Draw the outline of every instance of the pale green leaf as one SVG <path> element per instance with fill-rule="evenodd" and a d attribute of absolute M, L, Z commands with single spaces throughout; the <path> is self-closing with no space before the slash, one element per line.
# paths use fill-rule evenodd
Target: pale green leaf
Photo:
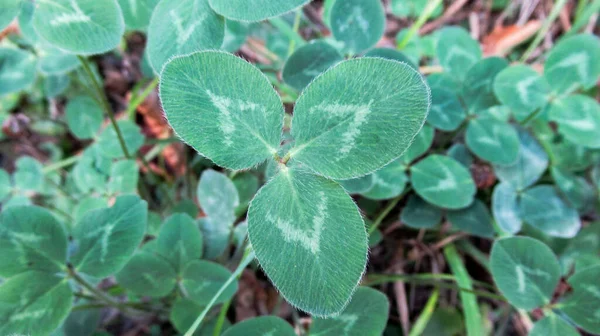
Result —
<path fill-rule="evenodd" d="M 434 73 L 428 76 L 427 77 L 427 82 L 431 88 L 438 87 L 443 89 L 448 90 L 458 95 L 461 91 L 461 82 L 456 78 L 448 73 L 443 72 L 439 73 Z"/>
<path fill-rule="evenodd" d="M 380 40 L 384 33 L 385 27 L 385 10 L 381 1 L 377 0 L 345 0 L 343 1 L 335 1 L 331 8 L 330 17 L 331 31 L 336 40 L 340 41 L 345 43 L 345 48 L 349 53 L 354 54 L 361 52 L 372 47 Z"/>
<path fill-rule="evenodd" d="M 427 152 L 431 146 L 433 142 L 435 134 L 435 130 L 430 126 L 426 124 L 417 135 L 412 143 L 406 151 L 399 159 L 407 166 L 415 160 Z"/>
<path fill-rule="evenodd" d="M 21 5 L 21 9 L 19 14 L 18 19 L 19 28 L 24 39 L 32 44 L 36 44 L 39 39 L 34 29 L 32 20 L 35 9 L 35 3 L 31 1 L 20 1 Z M 4 0 L 10 2 L 13 0 Z"/>
<path fill-rule="evenodd" d="M 250 202 L 260 187 L 258 178 L 255 174 L 249 173 L 239 173 L 234 176 L 231 180 L 237 189 L 237 193 L 239 197 L 239 205 L 235 209 L 235 214 L 242 212 L 246 210 Z"/>
<path fill-rule="evenodd" d="M 116 275 L 117 282 L 123 287 L 140 296 L 159 297 L 165 296 L 173 290 L 176 284 L 177 274 L 175 270 L 167 261 L 152 253 L 146 252 L 137 252 Z"/>
<path fill-rule="evenodd" d="M 262 316 L 260 317 L 248 319 L 236 324 L 225 332 L 222 336 L 265 336 L 269 335 L 276 336 L 295 336 L 296 334 L 293 327 L 287 321 L 275 316 Z"/>
<path fill-rule="evenodd" d="M 23 156 L 16 160 L 16 169 L 13 175 L 15 189 L 22 192 L 37 192 L 42 191 L 45 183 L 44 178 L 43 167 L 40 162 L 29 156 Z"/>
<path fill-rule="evenodd" d="M 171 209 L 170 207 L 168 214 L 170 214 L 183 213 L 188 215 L 193 218 L 197 218 L 199 210 L 197 205 L 196 204 L 192 199 L 188 199 L 186 198 L 174 204 L 174 205 Z"/>
<path fill-rule="evenodd" d="M 523 221 L 533 226 L 542 231 L 549 236 L 565 238 L 571 238 L 575 236 L 581 227 L 581 221 L 578 213 L 561 199 L 552 185 L 539 185 L 526 190 L 522 193 L 519 204 L 520 216 Z"/>
<path fill-rule="evenodd" d="M 110 194 L 121 194 L 136 193 L 139 176 L 139 169 L 135 160 L 122 160 L 112 163 L 110 177 L 108 183 L 108 190 Z"/>
<path fill-rule="evenodd" d="M 551 174 L 555 182 L 557 187 L 565 197 L 572 207 L 577 208 L 575 209 L 586 211 L 591 207 L 597 198 L 597 194 L 592 186 L 585 178 L 566 171 L 556 167 L 551 167 Z"/>
<path fill-rule="evenodd" d="M 188 263 L 201 257 L 203 245 L 202 236 L 198 227 L 193 219 L 187 215 L 182 213 L 178 213 L 173 215 L 166 219 L 159 233 L 154 251 L 164 257 L 170 264 L 173 269 L 180 275 Z"/>
<path fill-rule="evenodd" d="M 126 27 L 131 30 L 140 30 L 144 31 L 148 27 L 153 10 L 159 2 L 159 0 L 117 0 L 122 11 Z"/>
<path fill-rule="evenodd" d="M 370 199 L 377 200 L 391 199 L 401 194 L 404 190 L 409 180 L 405 172 L 407 168 L 398 159 L 372 174 L 373 178 L 373 186 L 366 192 L 362 193 L 363 196 Z"/>
<path fill-rule="evenodd" d="M 368 51 L 364 56 L 367 57 L 378 57 L 391 60 L 394 60 L 405 63 L 410 66 L 418 72 L 418 68 L 408 56 L 404 54 L 400 51 L 396 49 L 390 48 L 375 48 Z"/>
<path fill-rule="evenodd" d="M 453 209 L 460 209 L 469 206 L 473 201 L 476 191 L 475 183 L 468 170 L 458 162 L 449 157 L 435 154 L 433 154 L 420 161 L 410 168 L 411 174 L 411 181 L 417 194 L 427 201 L 439 207 Z"/>
<path fill-rule="evenodd" d="M 458 95 L 445 87 L 439 86 L 432 86 L 431 90 L 432 100 L 431 109 L 429 114 L 427 117 L 427 122 L 434 127 L 443 131 L 454 131 L 460 126 L 465 119 L 467 114 L 465 109 L 459 99 Z"/>
<path fill-rule="evenodd" d="M 548 102 L 550 95 L 550 86 L 542 76 L 532 68 L 526 65 L 515 65 L 506 68 L 497 74 L 493 85 L 494 91 L 499 101 L 503 104 L 513 109 L 516 115 L 526 115 L 542 107 Z"/>
<path fill-rule="evenodd" d="M 279 16 L 291 11 L 299 9 L 311 0 L 288 0 L 282 1 L 260 0 L 209 0 L 210 6 L 218 13 L 229 19 L 237 21 L 243 21 L 250 22 L 261 21 L 270 18 Z"/>
<path fill-rule="evenodd" d="M 224 174 L 208 169 L 202 173 L 198 186 L 197 193 L 198 201 L 204 212 L 209 217 L 216 218 L 228 222 L 228 225 L 232 224 L 235 219 L 234 211 L 239 204 L 239 196 L 235 184 Z"/>
<path fill-rule="evenodd" d="M 172 57 L 189 54 L 204 49 L 217 49 L 222 45 L 224 37 L 225 27 L 224 19 L 215 13 L 210 7 L 207 0 L 181 0 L 177 1 L 167 0 L 161 0 L 155 8 L 149 23 L 147 49 L 150 63 L 156 73 L 160 74 L 164 66 Z M 199 73 L 191 72 L 189 77 L 199 81 L 203 79 Z"/>
<path fill-rule="evenodd" d="M 119 43 L 124 32 L 124 23 L 122 14 L 116 0 L 105 0 L 100 3 L 95 0 L 37 0 L 33 20 L 33 25 L 38 36 L 58 48 L 71 53 L 82 55 L 102 54 L 115 48 Z"/>
<path fill-rule="evenodd" d="M 239 50 L 245 42 L 248 36 L 250 24 L 230 20 L 226 20 L 225 25 L 225 31 L 224 35 L 223 42 L 221 49 L 228 52 L 235 52 Z"/>
<path fill-rule="evenodd" d="M 103 198 L 90 196 L 90 197 L 83 198 L 78 201 L 73 211 L 73 218 L 76 223 L 88 212 L 96 209 L 103 208 L 107 207 L 108 205 L 107 199 Z"/>
<path fill-rule="evenodd" d="M 176 330 L 183 334 L 188 331 L 198 316 L 202 313 L 203 307 L 188 299 L 179 299 L 174 303 L 170 313 L 169 318 Z M 216 318 L 203 322 L 193 335 L 196 336 L 213 336 L 213 332 L 216 326 Z M 222 332 L 229 328 L 231 324 L 227 318 L 223 321 Z"/>
<path fill-rule="evenodd" d="M 102 191 L 106 188 L 107 176 L 105 175 L 95 167 L 94 162 L 90 157 L 82 157 L 76 164 L 72 171 L 72 176 L 74 184 L 82 193 L 86 194 L 92 191 Z"/>
<path fill-rule="evenodd" d="M 551 314 L 536 322 L 533 327 L 529 332 L 528 336 L 578 336 L 580 335 L 574 327 L 558 316 L 554 314 Z"/>
<path fill-rule="evenodd" d="M 503 295 L 508 299 L 511 304 L 520 309 L 531 310 L 549 303 L 560 278 L 560 268 L 555 256 L 550 248 L 541 242 L 527 237 L 511 237 L 497 240 L 492 247 L 490 258 L 490 268 L 494 281 Z"/>
<path fill-rule="evenodd" d="M 339 315 L 327 319 L 319 318 L 314 318 L 310 330 L 310 336 L 338 335 L 341 336 L 354 336 L 381 335 L 387 323 L 390 304 L 386 295 L 374 289 L 366 287 L 359 287 L 351 301 L 343 312 Z"/>
<path fill-rule="evenodd" d="M 99 209 L 88 212 L 75 226 L 73 232 L 75 247 L 71 260 L 76 269 L 81 272 L 96 277 L 105 277 L 120 270 L 128 261 L 137 247 L 141 242 L 146 229 L 147 211 L 147 203 L 136 196 L 119 196 L 112 208 Z"/>
<path fill-rule="evenodd" d="M 367 241 L 364 224 L 357 207 L 339 184 L 319 176 L 300 170 L 285 168 L 262 188 L 251 203 L 248 215 L 248 225 L 249 237 L 259 262 L 271 280 L 288 302 L 295 306 L 316 316 L 331 316 L 341 312 L 348 302 L 361 277 L 366 265 Z"/>
<path fill-rule="evenodd" d="M 600 333 L 600 282 L 597 280 L 600 279 L 600 265 L 596 265 L 585 269 L 576 273 L 567 280 L 573 291 L 561 304 L 560 309 L 577 325 L 588 332 L 593 333 Z"/>
<path fill-rule="evenodd" d="M 18 49 L 0 48 L 0 97 L 5 95 L 23 90 L 32 86 L 36 77 L 36 63 L 37 61 L 34 55 L 25 51 Z"/>
<path fill-rule="evenodd" d="M 72 291 L 66 278 L 42 272 L 30 271 L 9 278 L 0 285 L 0 335 L 13 335 L 17 334 L 28 335 L 48 335 L 57 328 L 68 315 L 73 302 L 73 296 Z"/>
<path fill-rule="evenodd" d="M 408 200 L 400 215 L 400 220 L 409 227 L 416 228 L 432 228 L 438 225 L 442 219 L 442 210 L 428 203 L 416 195 L 411 195 Z"/>
<path fill-rule="evenodd" d="M 473 158 L 470 152 L 464 144 L 456 143 L 450 147 L 447 152 L 448 156 L 460 163 L 467 168 L 470 168 L 473 163 Z"/>
<path fill-rule="evenodd" d="M 65 336 L 93 336 L 91 335 L 99 336 L 94 334 L 99 325 L 100 320 L 102 316 L 102 309 L 89 309 L 85 310 L 72 310 L 68 317 L 64 322 L 61 329 Z"/>
<path fill-rule="evenodd" d="M 494 231 L 491 214 L 490 213 L 487 206 L 483 202 L 478 199 L 476 199 L 469 207 L 458 210 L 452 210 L 447 212 L 447 218 L 453 227 L 460 230 L 479 237 L 492 238 L 494 235 Z"/>
<path fill-rule="evenodd" d="M 520 145 L 518 157 L 516 162 L 509 166 L 494 166 L 494 171 L 499 180 L 510 184 L 515 188 L 520 191 L 535 183 L 542 175 L 548 166 L 549 160 L 544 148 L 538 143 L 536 139 L 525 130 L 521 129 L 517 129 L 518 134 L 520 141 Z"/>
<path fill-rule="evenodd" d="M 10 175 L 6 172 L 6 170 L 0 168 L 0 202 L 4 201 L 12 192 L 13 187 L 12 186 Z"/>
<path fill-rule="evenodd" d="M 470 68 L 482 58 L 482 52 L 479 42 L 473 39 L 465 29 L 458 27 L 447 27 L 440 30 L 437 48 L 437 57 L 444 71 L 456 78 L 460 82 L 462 82 Z"/>
<path fill-rule="evenodd" d="M 468 147 L 473 153 L 482 159 L 498 165 L 508 166 L 514 164 L 519 157 L 520 143 L 518 134 L 515 128 L 508 123 L 489 117 L 480 117 L 470 121 L 466 131 L 465 139 Z"/>
<path fill-rule="evenodd" d="M 267 79 L 258 69 L 236 56 L 223 52 L 207 51 L 173 59 L 166 65 L 161 77 L 160 90 L 161 101 L 169 122 L 177 134 L 201 154 L 221 166 L 233 169 L 245 169 L 259 164 L 277 152 L 282 131 L 284 111 L 279 97 Z"/>
<path fill-rule="evenodd" d="M 76 55 L 71 54 L 67 53 L 55 48 L 50 48 L 50 51 L 44 52 L 38 62 L 38 68 L 40 72 L 46 75 L 55 75 L 66 74 L 77 68 L 81 66 L 81 62 L 79 60 Z"/>
<path fill-rule="evenodd" d="M 393 14 L 402 18 L 410 17 L 417 18 L 424 10 L 428 4 L 428 0 L 391 0 L 390 8 Z M 438 17 L 442 14 L 443 10 L 443 6 L 438 5 L 433 11 L 431 15 L 432 19 Z"/>
<path fill-rule="evenodd" d="M 225 219 L 217 217 L 203 217 L 198 220 L 198 225 L 202 233 L 204 250 L 203 248 L 203 258 L 208 259 L 214 259 L 223 254 L 229 243 L 232 227 L 232 223 L 229 219 Z"/>
<path fill-rule="evenodd" d="M 328 42 L 318 40 L 307 44 L 295 50 L 293 54 L 287 59 L 282 71 L 282 78 L 286 83 L 299 91 L 301 91 L 316 77 L 338 62 L 343 60 L 342 55 L 332 46 Z"/>
<path fill-rule="evenodd" d="M 4 30 L 13 20 L 19 13 L 21 5 L 20 0 L 0 0 L 0 31 Z"/>
<path fill-rule="evenodd" d="M 182 285 L 186 293 L 191 300 L 200 305 L 204 306 L 209 303 L 214 295 L 232 275 L 229 270 L 218 264 L 206 261 L 196 260 L 188 263 L 182 274 Z M 238 286 L 237 281 L 233 281 L 217 299 L 216 304 L 225 302 L 231 298 L 237 292 Z"/>
<path fill-rule="evenodd" d="M 104 119 L 103 110 L 94 99 L 88 96 L 78 96 L 69 100 L 65 110 L 68 125 L 72 133 L 79 139 L 89 139 L 94 137 L 100 128 Z"/>
<path fill-rule="evenodd" d="M 573 95 L 571 96 L 553 101 L 549 113 L 550 120 L 555 121 L 558 125 L 558 132 L 574 143 L 585 147 L 600 148 L 600 137 L 597 136 L 600 129 L 600 105 L 595 99 L 582 95 Z"/>
<path fill-rule="evenodd" d="M 495 186 L 492 196 L 492 202 L 491 207 L 494 218 L 499 227 L 503 230 L 511 234 L 514 234 L 520 231 L 522 226 L 522 221 L 520 217 L 518 201 L 518 194 L 516 189 L 510 184 L 505 182 L 501 182 Z"/>
<path fill-rule="evenodd" d="M 508 61 L 499 57 L 490 57 L 481 60 L 472 66 L 467 72 L 463 83 L 462 96 L 464 102 L 467 106 L 470 112 L 475 113 L 493 106 L 497 105 L 498 101 L 493 89 L 494 82 L 496 75 L 508 66 Z"/>
<path fill-rule="evenodd" d="M 50 212 L 42 208 L 33 206 L 15 206 L 4 209 L 0 214 L 0 256 L 0 276 L 8 277 L 31 270 L 52 273 L 58 272 L 64 268 L 67 256 L 67 237 L 63 227 Z"/>
<path fill-rule="evenodd" d="M 99 137 L 97 142 L 100 152 L 105 156 L 112 159 L 125 157 L 114 127 L 112 125 L 108 125 L 102 132 Z M 125 145 L 130 155 L 134 155 L 143 144 L 144 140 L 144 137 L 141 133 L 140 129 L 136 124 L 129 120 L 119 120 L 117 123 L 120 129 L 124 139 Z"/>
<path fill-rule="evenodd" d="M 555 92 L 562 93 L 570 93 L 580 87 L 588 89 L 596 85 L 597 80 L 600 75 L 600 63 L 596 60 L 600 59 L 600 39 L 596 36 L 589 34 L 580 34 L 562 40 L 552 48 L 545 63 L 544 71 L 544 75 L 550 85 Z"/>
<path fill-rule="evenodd" d="M 302 163 L 324 176 L 337 179 L 348 179 L 368 174 L 384 166 L 403 154 L 421 128 L 428 111 L 430 98 L 428 88 L 419 74 L 407 65 L 396 61 L 365 57 L 341 62 L 314 80 L 304 91 L 295 104 L 291 133 L 295 141 L 295 146 L 289 153 L 292 159 Z"/>
<path fill-rule="evenodd" d="M 353 179 L 347 180 L 341 180 L 337 182 L 344 188 L 347 193 L 351 194 L 355 194 L 366 193 L 374 187 L 375 179 L 374 174 L 369 174 L 371 175 L 367 175 Z"/>
<path fill-rule="evenodd" d="M 70 86 L 71 80 L 68 75 L 51 75 L 49 76 L 43 77 L 43 85 L 44 93 L 47 98 L 55 98 L 65 92 L 65 90 Z"/>

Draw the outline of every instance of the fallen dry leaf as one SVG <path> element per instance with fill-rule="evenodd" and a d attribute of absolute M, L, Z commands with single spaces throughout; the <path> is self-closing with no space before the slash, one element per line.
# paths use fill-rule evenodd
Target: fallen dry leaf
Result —
<path fill-rule="evenodd" d="M 532 37 L 540 28 L 542 23 L 537 20 L 532 20 L 521 26 L 516 25 L 502 26 L 496 26 L 490 34 L 484 37 L 482 42 L 483 50 L 485 56 L 503 56 L 507 54 L 515 47 Z"/>

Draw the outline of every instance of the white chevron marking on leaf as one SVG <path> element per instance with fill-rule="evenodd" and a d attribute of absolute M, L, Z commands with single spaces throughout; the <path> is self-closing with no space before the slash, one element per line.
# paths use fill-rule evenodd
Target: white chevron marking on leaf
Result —
<path fill-rule="evenodd" d="M 71 0 L 70 3 L 74 11 L 73 13 L 63 13 L 50 21 L 50 26 L 56 26 L 69 24 L 74 23 L 90 22 L 91 18 L 82 11 L 75 0 Z"/>

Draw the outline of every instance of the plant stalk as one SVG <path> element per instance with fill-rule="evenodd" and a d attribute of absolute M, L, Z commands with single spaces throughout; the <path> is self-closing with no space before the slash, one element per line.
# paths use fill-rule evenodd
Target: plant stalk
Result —
<path fill-rule="evenodd" d="M 560 13 L 560 12 L 567 2 L 567 0 L 558 0 L 551 12 L 544 22 L 541 28 L 535 38 L 526 50 L 520 60 L 522 62 L 527 61 L 533 52 L 538 46 L 541 42 L 549 30 L 552 24 L 556 19 Z"/>
<path fill-rule="evenodd" d="M 442 0 L 434 0 L 428 2 L 425 8 L 418 18 L 416 22 L 412 25 L 407 33 L 402 40 L 398 43 L 397 48 L 402 50 L 409 43 L 412 38 L 418 31 L 422 26 L 430 17 L 435 9 L 442 3 Z"/>

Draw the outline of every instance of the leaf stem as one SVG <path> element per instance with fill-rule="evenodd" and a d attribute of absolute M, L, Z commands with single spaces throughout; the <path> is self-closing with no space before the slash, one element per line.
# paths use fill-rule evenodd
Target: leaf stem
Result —
<path fill-rule="evenodd" d="M 541 28 L 535 38 L 526 50 L 520 60 L 522 62 L 527 61 L 533 52 L 538 46 L 541 42 L 547 33 L 555 19 L 557 18 L 560 12 L 564 6 L 567 2 L 567 0 L 558 0 L 551 12 L 544 22 Z"/>
<path fill-rule="evenodd" d="M 217 336 L 221 335 L 221 331 L 224 323 L 227 312 L 231 304 L 232 300 L 233 299 L 228 299 L 223 305 L 218 316 L 215 327 L 213 331 L 213 336 Z"/>
<path fill-rule="evenodd" d="M 292 30 L 297 34 L 299 29 L 300 21 L 302 12 L 299 8 L 296 12 L 295 18 Z M 290 42 L 288 50 L 288 58 L 294 52 L 296 45 L 296 40 L 290 40 Z"/>
<path fill-rule="evenodd" d="M 422 334 L 429 321 L 430 320 L 438 301 L 439 297 L 439 289 L 436 288 L 433 293 L 428 300 L 422 312 L 413 326 L 408 336 L 418 336 Z"/>
<path fill-rule="evenodd" d="M 407 33 L 399 43 L 398 42 L 397 49 L 403 49 L 409 43 L 412 38 L 418 31 L 422 26 L 430 17 L 433 13 L 436 8 L 442 3 L 442 0 L 436 0 L 432 1 L 429 1 L 417 20 L 410 28 Z"/>
<path fill-rule="evenodd" d="M 407 187 L 400 195 L 390 201 L 386 207 L 382 210 L 373 223 L 369 228 L 367 233 L 370 235 L 375 231 L 385 218 L 393 209 L 406 194 L 411 191 L 411 187 Z"/>
<path fill-rule="evenodd" d="M 276 17 L 267 20 L 275 27 L 291 41 L 292 41 L 299 46 L 302 46 L 306 44 L 306 42 L 303 37 L 298 34 L 298 32 L 293 29 L 285 20 L 280 17 Z"/>
<path fill-rule="evenodd" d="M 184 336 L 192 336 L 203 320 L 206 315 L 216 302 L 218 297 L 222 294 L 225 290 L 241 273 L 252 260 L 254 260 L 255 254 L 251 247 L 248 247 L 245 252 L 243 257 L 240 263 L 234 272 L 214 295 L 207 305 L 188 330 Z"/>
<path fill-rule="evenodd" d="M 135 96 L 128 106 L 126 111 L 126 115 L 131 119 L 133 119 L 135 115 L 135 112 L 139 106 L 155 89 L 159 82 L 159 78 L 155 77 L 142 92 L 140 95 Z"/>
<path fill-rule="evenodd" d="M 43 173 L 46 174 L 54 171 L 71 165 L 77 162 L 81 157 L 80 155 L 76 155 L 51 164 L 43 168 Z"/>
<path fill-rule="evenodd" d="M 114 128 L 124 155 L 126 158 L 131 159 L 131 156 L 127 148 L 121 131 L 118 125 L 111 107 L 102 88 L 96 79 L 96 77 L 92 71 L 88 61 L 84 56 L 76 55 L 82 64 L 86 73 L 93 85 L 98 97 L 101 101 L 103 108 L 107 114 Z"/>

